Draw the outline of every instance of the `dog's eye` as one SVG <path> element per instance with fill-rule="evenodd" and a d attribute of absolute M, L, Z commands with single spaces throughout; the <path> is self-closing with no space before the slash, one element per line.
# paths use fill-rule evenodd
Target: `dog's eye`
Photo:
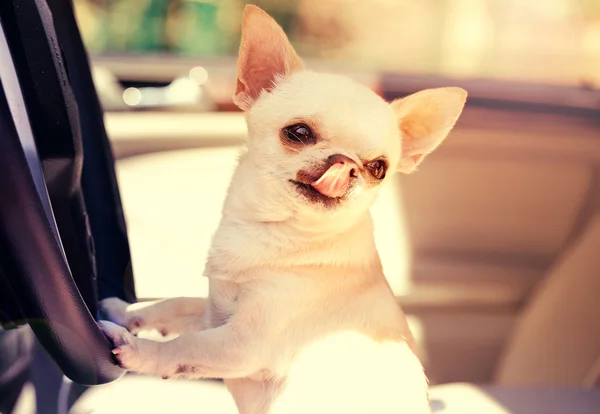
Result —
<path fill-rule="evenodd" d="M 381 160 L 375 160 L 366 164 L 365 166 L 374 177 L 380 180 L 384 178 L 386 173 L 387 167 L 385 161 Z"/>
<path fill-rule="evenodd" d="M 307 144 L 311 144 L 315 142 L 314 136 L 312 132 L 308 126 L 304 124 L 296 124 L 284 128 L 283 131 L 285 137 L 290 141 L 296 143 Z"/>

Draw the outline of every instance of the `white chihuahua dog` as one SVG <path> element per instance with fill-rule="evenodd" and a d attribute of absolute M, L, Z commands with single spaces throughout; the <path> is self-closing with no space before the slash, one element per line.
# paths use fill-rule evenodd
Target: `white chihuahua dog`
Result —
<path fill-rule="evenodd" d="M 446 138 L 463 109 L 467 92 L 455 87 L 425 90 L 388 104 L 367 87 L 345 77 L 306 71 L 282 29 L 269 15 L 252 5 L 244 11 L 235 103 L 245 112 L 248 128 L 248 152 L 241 157 L 224 206 L 220 225 L 214 237 L 205 271 L 210 283 L 209 299 L 179 298 L 133 305 L 111 297 L 100 304 L 111 321 L 98 324 L 115 345 L 114 353 L 120 366 L 130 371 L 170 378 L 223 378 L 241 414 L 343 413 L 414 414 L 429 413 L 428 386 L 406 319 L 385 279 L 375 246 L 369 209 L 378 192 L 395 171 L 409 173 Z M 157 342 L 131 335 L 146 328 L 179 335 L 173 340 Z"/>

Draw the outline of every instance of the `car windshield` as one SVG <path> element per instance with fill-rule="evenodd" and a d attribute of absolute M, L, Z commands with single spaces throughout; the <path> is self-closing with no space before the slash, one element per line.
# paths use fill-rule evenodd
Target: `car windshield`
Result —
<path fill-rule="evenodd" d="M 600 63 L 600 2 L 593 0 L 453 0 L 444 1 L 376 0 L 371 1 L 323 0 L 264 0 L 254 2 L 275 17 L 284 29 L 301 55 L 317 63 L 371 70 L 434 75 L 448 77 L 463 77 L 573 85 L 598 82 Z M 246 2 L 235 0 L 75 0 L 80 26 L 86 43 L 93 56 L 120 56 L 134 59 L 149 56 L 211 60 L 234 59 L 238 48 L 241 12 Z"/>

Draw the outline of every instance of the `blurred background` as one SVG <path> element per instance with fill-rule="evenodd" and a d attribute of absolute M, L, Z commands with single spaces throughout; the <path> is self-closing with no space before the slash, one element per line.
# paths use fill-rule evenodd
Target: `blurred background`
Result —
<path fill-rule="evenodd" d="M 413 73 L 571 84 L 594 82 L 600 66 L 600 3 L 596 0 L 547 0 L 542 2 L 515 0 L 449 0 L 445 1 L 375 0 L 371 1 L 331 0 L 325 2 L 314 0 L 271 0 L 254 2 L 271 14 L 282 26 L 301 55 L 306 58 L 374 70 L 387 70 Z M 230 59 L 235 57 L 239 43 L 241 13 L 245 2 L 233 0 L 75 0 L 83 34 L 90 50 L 95 55 L 160 56 L 164 58 Z"/>
<path fill-rule="evenodd" d="M 254 2 L 278 20 L 309 69 L 343 74 L 362 82 L 389 101 L 430 87 L 461 86 L 470 93 L 464 112 L 446 141 L 413 175 L 395 177 L 382 192 L 373 208 L 376 241 L 388 282 L 408 317 L 431 385 L 432 401 L 443 401 L 449 411 L 509 414 L 547 413 L 541 402 L 561 413 L 598 413 L 600 377 L 600 229 L 600 0 L 271 0 Z M 72 0 L 92 65 L 94 80 L 105 114 L 105 125 L 113 150 L 131 250 L 136 292 L 139 299 L 207 295 L 207 279 L 201 276 L 211 240 L 220 220 L 222 204 L 247 132 L 243 115 L 232 103 L 244 0 Z M 227 392 L 215 382 L 165 382 L 128 375 L 115 383 L 73 391 L 71 413 L 141 411 L 140 400 L 154 412 L 171 412 L 173 400 L 194 408 L 197 400 L 221 413 L 233 408 Z M 44 395 L 53 402 L 64 384 L 52 362 L 40 351 L 33 367 L 38 377 L 27 395 Z M 470 401 L 488 402 L 495 409 L 463 408 Z M 38 402 L 38 413 L 67 412 L 48 408 L 51 404 Z M 589 397 L 594 409 L 574 409 Z M 583 400 L 568 394 L 583 389 Z M 35 412 L 20 407 L 15 413 Z"/>
<path fill-rule="evenodd" d="M 600 211 L 600 4 L 599 0 L 375 0 L 369 1 L 325 0 L 273 1 L 254 2 L 276 18 L 310 68 L 349 75 L 390 100 L 430 87 L 457 85 L 469 90 L 467 107 L 447 141 L 413 176 L 400 177 L 383 192 L 374 209 L 377 242 L 390 285 L 410 318 L 432 384 L 461 381 L 513 383 L 548 381 L 582 383 L 589 361 L 576 362 L 559 353 L 539 354 L 538 341 L 544 338 L 531 326 L 543 326 L 557 303 L 585 303 L 579 291 L 564 299 L 542 293 L 575 247 L 588 233 Z M 80 27 L 89 50 L 98 91 L 106 112 L 106 126 L 113 146 L 131 246 L 138 298 L 206 295 L 206 280 L 200 277 L 212 235 L 219 222 L 221 206 L 246 132 L 243 116 L 232 104 L 243 0 L 74 0 Z M 599 332 L 575 312 L 578 330 L 569 336 L 572 347 L 590 347 L 590 331 Z M 598 277 L 598 265 L 584 260 L 575 264 L 593 273 L 576 273 L 589 278 L 576 283 L 586 292 Z M 548 375 L 546 357 L 564 361 L 564 367 Z M 523 361 L 534 361 L 528 375 L 522 372 Z M 552 321 L 557 330 L 565 327 Z"/>
<path fill-rule="evenodd" d="M 461 78 L 501 80 L 590 87 L 598 82 L 600 63 L 600 3 L 596 0 L 445 0 L 376 0 L 370 1 L 338 0 L 319 1 L 315 0 L 283 1 L 255 1 L 281 24 L 302 57 L 318 66 L 356 72 L 388 72 Z M 75 0 L 80 26 L 87 45 L 95 60 L 123 81 L 169 83 L 176 77 L 188 74 L 191 65 L 202 66 L 192 75 L 203 84 L 209 79 L 204 69 L 210 69 L 215 78 L 205 86 L 217 101 L 226 101 L 233 84 L 230 79 L 223 80 L 223 73 L 233 70 L 239 42 L 241 16 L 245 1 L 231 0 Z M 159 97 L 142 96 L 130 90 L 125 100 L 130 106 L 155 104 Z M 182 92 L 179 97 L 161 98 L 172 104 L 201 99 Z M 111 104 L 116 109 L 121 103 L 118 98 Z"/>

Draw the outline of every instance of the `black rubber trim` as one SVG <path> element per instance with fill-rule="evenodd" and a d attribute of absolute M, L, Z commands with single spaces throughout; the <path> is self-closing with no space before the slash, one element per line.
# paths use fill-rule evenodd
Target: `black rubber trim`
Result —
<path fill-rule="evenodd" d="M 80 185 L 80 174 L 82 165 L 81 146 L 77 108 L 62 62 L 63 58 L 55 36 L 52 16 L 43 0 L 17 0 L 13 2 L 0 2 L 0 21 L 2 25 L 2 39 L 0 109 L 0 267 L 3 272 L 3 282 L 9 286 L 12 298 L 17 299 L 20 312 L 31 326 L 39 340 L 65 374 L 75 382 L 88 385 L 102 384 L 119 378 L 124 372 L 115 365 L 110 351 L 112 346 L 100 331 L 80 292 L 81 286 L 91 308 L 95 308 L 96 303 L 91 234 L 86 223 L 87 216 Z M 72 260 L 79 280 L 73 279 L 67 256 Z M 67 242 L 69 249 L 63 249 L 62 235 Z M 6 50 L 4 34 L 11 52 Z M 11 102 L 6 99 L 10 91 Z"/>
<path fill-rule="evenodd" d="M 54 25 L 72 90 L 79 109 L 79 118 L 84 156 L 81 184 L 86 204 L 94 244 L 97 273 L 98 295 L 100 299 L 113 296 L 119 297 L 129 302 L 136 302 L 136 297 L 129 245 L 118 185 L 114 167 L 115 162 L 105 128 L 103 112 L 93 83 L 88 56 L 77 25 L 71 0 L 46 0 L 54 18 Z M 27 0 L 13 0 L 18 3 Z"/>
<path fill-rule="evenodd" d="M 110 350 L 112 346 L 96 325 L 84 302 L 73 280 L 57 239 L 56 224 L 48 220 L 38 193 L 22 146 L 13 123 L 6 97 L 2 89 L 0 96 L 0 191 L 2 197 L 0 204 L 0 264 L 8 277 L 8 281 L 37 337 L 65 374 L 74 381 L 82 384 L 93 385 L 109 382 L 120 377 L 124 372 L 114 364 Z"/>
<path fill-rule="evenodd" d="M 85 302 L 92 314 L 96 314 L 97 299 L 96 274 L 93 246 L 81 184 L 83 161 L 83 152 L 77 105 L 68 81 L 60 49 L 55 36 L 52 16 L 43 2 L 26 1 L 19 1 L 19 6 L 11 9 L 6 5 L 2 6 L 3 24 L 30 123 L 37 152 L 43 168 L 44 180 L 51 201 L 52 209 L 72 275 Z"/>

